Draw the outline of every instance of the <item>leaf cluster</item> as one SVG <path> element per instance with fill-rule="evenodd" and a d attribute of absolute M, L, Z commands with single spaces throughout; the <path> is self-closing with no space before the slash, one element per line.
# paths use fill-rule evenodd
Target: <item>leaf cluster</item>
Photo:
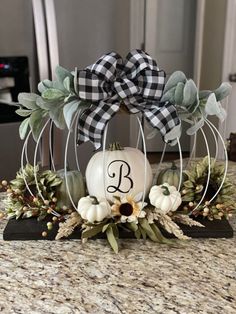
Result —
<path fill-rule="evenodd" d="M 24 168 L 19 170 L 16 175 L 16 178 L 11 181 L 9 187 L 11 191 L 8 196 L 5 202 L 8 218 L 17 218 L 15 219 L 23 218 L 38 217 L 39 220 L 44 219 L 47 215 L 48 206 L 44 204 L 43 200 L 39 196 L 39 192 L 36 186 L 34 171 L 34 167 L 28 163 Z M 61 178 L 55 173 L 49 170 L 44 171 L 40 171 L 38 166 L 36 166 L 35 171 L 39 189 L 44 198 L 50 202 L 55 195 L 56 189 L 62 182 Z M 26 182 L 29 187 L 35 197 L 30 194 L 26 186 Z M 36 197 L 37 201 L 34 201 Z"/>
<path fill-rule="evenodd" d="M 193 165 L 190 169 L 185 171 L 188 178 L 183 184 L 182 193 L 182 198 L 183 202 L 193 202 L 195 205 L 201 198 L 206 186 L 208 174 L 208 157 L 206 156 L 205 158 Z M 209 214 L 210 216 L 212 213 L 211 209 L 214 209 L 213 212 L 218 212 L 215 208 L 217 204 L 222 204 L 222 208 L 226 207 L 228 211 L 235 209 L 235 203 L 232 196 L 235 194 L 234 187 L 230 180 L 227 176 L 222 186 L 214 200 L 207 206 L 210 209 Z M 212 191 L 215 193 L 220 187 L 224 176 L 225 170 L 225 166 L 217 163 L 215 159 L 211 158 L 210 169 L 210 177 L 209 186 L 205 198 L 205 202 L 209 201 L 212 196 Z M 204 206 L 200 206 L 199 210 L 203 210 L 206 205 L 202 205 Z M 208 191 L 212 190 L 209 197 L 208 195 Z M 221 211 L 223 212 L 223 208 Z"/>
<path fill-rule="evenodd" d="M 225 119 L 226 115 L 225 111 L 219 102 L 230 94 L 232 88 L 230 84 L 226 82 L 222 83 L 218 88 L 212 91 L 206 90 L 199 91 L 196 85 L 192 79 L 187 79 L 184 73 L 180 71 L 175 71 L 169 78 L 165 86 L 163 94 L 161 101 L 168 101 L 175 105 L 177 109 L 178 114 L 181 120 L 193 125 L 187 130 L 187 134 L 190 135 L 194 134 L 200 128 L 204 125 L 204 121 L 208 115 L 214 115 L 218 117 L 221 121 Z"/>
<path fill-rule="evenodd" d="M 55 71 L 56 79 L 52 81 L 46 79 L 38 84 L 38 90 L 41 95 L 33 93 L 21 93 L 18 95 L 19 109 L 15 110 L 17 114 L 25 118 L 19 127 L 20 138 L 24 139 L 30 126 L 35 142 L 39 137 L 40 133 L 45 123 L 45 118 L 50 118 L 59 129 L 63 129 L 67 126 L 70 130 L 73 115 L 80 109 L 86 108 L 88 105 L 80 100 L 78 96 L 77 83 L 77 71 L 72 73 L 62 67 L 58 66 Z"/>

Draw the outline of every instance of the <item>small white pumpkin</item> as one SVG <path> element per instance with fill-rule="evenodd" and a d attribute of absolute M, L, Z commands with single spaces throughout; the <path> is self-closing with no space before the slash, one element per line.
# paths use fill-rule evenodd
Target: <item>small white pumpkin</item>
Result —
<path fill-rule="evenodd" d="M 175 186 L 171 186 L 167 183 L 165 183 L 161 185 L 156 185 L 151 188 L 149 195 L 150 203 L 158 209 L 159 209 L 165 214 L 166 214 L 171 211 L 176 211 L 182 202 L 181 194 L 178 192 Z"/>
<path fill-rule="evenodd" d="M 83 197 L 79 200 L 77 210 L 81 217 L 91 223 L 103 221 L 102 220 L 107 217 L 111 214 L 111 208 L 109 204 L 105 198 L 97 198 L 93 196 L 86 196 L 88 197 Z"/>
<path fill-rule="evenodd" d="M 118 143 L 113 143 L 105 153 L 103 161 L 103 151 L 95 153 L 90 160 L 86 169 L 86 181 L 89 194 L 98 197 L 103 197 L 112 202 L 114 201 L 113 194 L 122 198 L 129 194 L 136 195 L 144 192 L 147 195 L 151 186 L 153 178 L 152 173 L 152 169 L 147 159 L 146 162 L 147 169 L 146 174 L 146 190 L 144 191 L 144 179 L 145 171 L 144 166 L 145 160 L 145 156 L 139 149 L 128 147 L 121 148 Z"/>

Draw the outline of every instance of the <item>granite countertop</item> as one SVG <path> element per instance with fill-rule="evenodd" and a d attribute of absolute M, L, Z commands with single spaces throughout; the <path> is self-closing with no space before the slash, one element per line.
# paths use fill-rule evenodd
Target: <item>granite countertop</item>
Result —
<path fill-rule="evenodd" d="M 231 239 L 198 239 L 180 243 L 170 247 L 166 245 L 160 245 L 149 241 L 125 240 L 121 241 L 121 249 L 118 255 L 114 254 L 104 240 L 91 240 L 83 245 L 80 240 L 60 241 L 29 241 L 25 242 L 17 241 L 4 242 L 1 237 L 0 274 L 0 313 L 7 314 L 15 313 L 34 314 L 42 313 L 51 314 L 115 313 L 123 313 L 132 314 L 136 313 L 187 314 L 197 313 L 228 314 L 236 314 L 236 236 Z M 1 234 L 6 222 L 2 221 L 0 225 Z M 232 220 L 232 225 L 236 232 L 236 220 Z M 230 166 L 230 175 L 232 175 L 234 167 Z"/>

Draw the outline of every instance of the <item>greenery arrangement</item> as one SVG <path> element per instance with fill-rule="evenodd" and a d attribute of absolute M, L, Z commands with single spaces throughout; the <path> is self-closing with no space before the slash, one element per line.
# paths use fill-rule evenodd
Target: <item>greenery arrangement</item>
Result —
<path fill-rule="evenodd" d="M 71 206 L 61 206 L 64 201 L 63 197 L 55 198 L 62 182 L 58 173 L 48 170 L 40 171 L 38 165 L 36 171 L 39 188 L 45 200 L 41 198 L 36 187 L 33 166 L 28 165 L 17 173 L 16 178 L 10 182 L 2 181 L 2 188 L 8 193 L 5 202 L 5 212 L 1 213 L 9 219 L 21 219 L 34 217 L 40 220 L 48 217 L 52 220 L 47 223 L 47 229 L 41 235 L 46 238 L 52 228 L 59 223 L 59 229 L 55 240 L 66 238 L 72 234 L 76 228 L 82 229 L 82 241 L 104 234 L 113 249 L 117 254 L 119 246 L 119 234 L 125 231 L 131 233 L 138 239 L 149 239 L 155 242 L 171 244 L 175 241 L 163 237 L 162 228 L 182 241 L 190 238 L 183 234 L 179 224 L 184 224 L 190 226 L 205 227 L 198 221 L 193 219 L 199 215 L 210 220 L 217 219 L 229 219 L 236 209 L 236 205 L 232 198 L 233 186 L 227 178 L 216 198 L 210 204 L 209 201 L 221 184 L 224 171 L 223 167 L 212 160 L 210 184 L 203 203 L 194 212 L 193 209 L 198 203 L 202 195 L 206 181 L 208 165 L 206 157 L 184 172 L 184 179 L 181 192 L 178 192 L 175 186 L 168 183 L 163 183 L 151 187 L 146 202 L 141 202 L 141 195 L 132 196 L 128 194 L 124 197 L 114 196 L 112 202 L 103 198 L 88 195 L 80 198 L 78 204 L 77 211 Z M 34 193 L 34 198 L 27 190 L 25 180 L 30 188 Z M 174 183 L 177 177 L 173 177 Z"/>

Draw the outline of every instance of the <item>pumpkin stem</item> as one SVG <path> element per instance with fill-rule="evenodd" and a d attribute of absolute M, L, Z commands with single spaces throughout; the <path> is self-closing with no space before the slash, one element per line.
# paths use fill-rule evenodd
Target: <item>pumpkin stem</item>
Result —
<path fill-rule="evenodd" d="M 170 195 L 170 191 L 169 191 L 168 187 L 163 185 L 163 186 L 160 187 L 163 189 L 163 195 L 167 195 L 166 196 Z"/>
<path fill-rule="evenodd" d="M 92 204 L 94 205 L 98 205 L 99 203 L 96 197 L 94 196 L 90 196 L 90 197 L 92 200 Z"/>
<path fill-rule="evenodd" d="M 172 161 L 171 170 L 177 170 L 177 167 L 174 161 Z"/>
<path fill-rule="evenodd" d="M 119 142 L 114 142 L 113 144 L 112 142 L 109 146 L 109 151 L 124 150 L 124 149 L 120 144 Z"/>

